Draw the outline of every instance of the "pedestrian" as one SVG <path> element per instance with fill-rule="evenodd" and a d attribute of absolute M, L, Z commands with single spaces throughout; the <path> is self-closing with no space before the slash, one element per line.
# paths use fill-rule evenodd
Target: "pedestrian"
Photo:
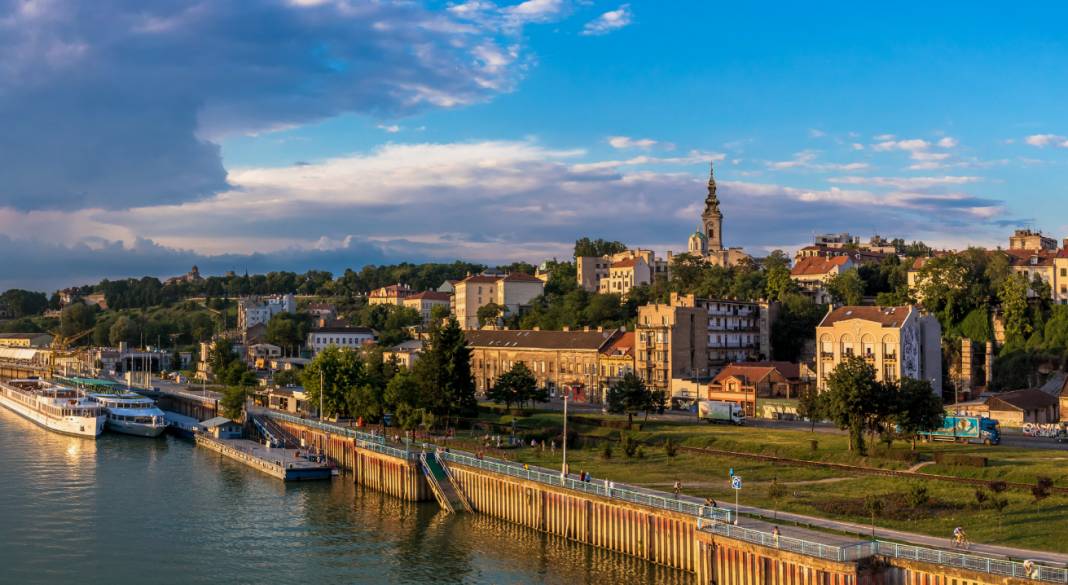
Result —
<path fill-rule="evenodd" d="M 772 532 L 774 542 L 774 546 L 777 548 L 779 547 L 779 543 L 780 533 L 778 526 L 774 526 Z"/>
<path fill-rule="evenodd" d="M 555 440 L 552 440 L 551 443 L 551 453 L 554 454 L 555 454 L 556 447 Z"/>
<path fill-rule="evenodd" d="M 586 483 L 591 483 L 592 481 L 592 477 L 591 475 L 587 470 L 585 478 Z"/>
<path fill-rule="evenodd" d="M 677 479 L 676 479 L 673 486 L 674 496 L 677 500 L 678 499 L 681 489 L 681 482 Z"/>
<path fill-rule="evenodd" d="M 531 445 L 530 443 L 531 448 L 535 448 L 537 445 L 537 440 L 532 438 L 531 441 Z"/>

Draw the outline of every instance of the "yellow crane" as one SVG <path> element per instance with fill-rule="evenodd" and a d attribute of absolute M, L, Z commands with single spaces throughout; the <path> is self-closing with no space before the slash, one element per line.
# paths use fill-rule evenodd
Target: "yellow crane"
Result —
<path fill-rule="evenodd" d="M 58 331 L 51 331 L 53 338 L 51 345 L 52 355 L 49 361 L 49 377 L 55 376 L 57 358 L 72 358 L 82 353 L 86 350 L 82 348 L 72 350 L 71 347 L 74 343 L 84 338 L 92 333 L 95 330 L 91 328 L 71 335 L 65 335 Z"/>

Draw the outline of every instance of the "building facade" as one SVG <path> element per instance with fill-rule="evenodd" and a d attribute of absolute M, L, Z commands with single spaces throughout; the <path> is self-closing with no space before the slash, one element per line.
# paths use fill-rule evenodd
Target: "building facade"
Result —
<path fill-rule="evenodd" d="M 701 398 L 717 401 L 733 402 L 743 407 L 747 417 L 757 416 L 760 411 L 758 403 L 760 399 L 780 398 L 785 399 L 796 399 L 802 387 L 799 365 L 785 362 L 754 362 L 728 365 L 720 371 L 708 386 L 707 394 Z"/>
<path fill-rule="evenodd" d="M 923 314 L 915 306 L 884 307 L 872 306 L 844 306 L 829 310 L 817 328 L 817 388 L 821 391 L 826 390 L 829 376 L 841 362 L 852 356 L 861 356 L 874 367 L 877 379 L 881 381 L 895 381 L 905 377 L 929 381 L 937 394 L 941 395 L 942 388 L 941 349 L 941 327 L 935 317 Z"/>
<path fill-rule="evenodd" d="M 607 392 L 610 387 L 629 373 L 635 373 L 635 332 L 629 331 L 619 334 L 600 350 L 599 361 L 599 382 L 602 402 L 607 401 Z"/>
<path fill-rule="evenodd" d="M 707 334 L 708 362 L 711 372 L 732 362 L 760 361 L 772 358 L 771 329 L 778 310 L 778 305 L 773 303 L 694 298 L 690 295 L 685 297 L 679 297 L 681 301 L 703 309 L 707 316 Z"/>
<path fill-rule="evenodd" d="M 403 304 L 403 301 L 414 293 L 407 284 L 399 284 L 390 285 L 372 290 L 368 296 L 368 305 L 374 305 L 386 304 L 399 306 Z"/>
<path fill-rule="evenodd" d="M 589 292 L 605 293 L 610 292 L 625 295 L 635 286 L 652 283 L 656 277 L 669 277 L 670 252 L 666 260 L 658 258 L 652 250 L 642 249 L 633 249 L 606 256 L 576 256 L 576 277 L 578 285 Z M 645 266 L 637 267 L 638 263 Z"/>
<path fill-rule="evenodd" d="M 0 335 L 0 347 L 44 348 L 51 345 L 53 338 L 52 334 L 44 333 L 4 333 Z"/>
<path fill-rule="evenodd" d="M 468 346 L 471 351 L 471 367 L 478 395 L 483 395 L 492 388 L 498 378 L 519 362 L 524 363 L 534 376 L 539 388 L 547 388 L 553 396 L 566 388 L 574 399 L 581 402 L 600 402 L 602 393 L 599 371 L 601 353 L 620 333 L 615 330 L 585 330 L 579 331 L 501 330 L 469 330 L 465 332 Z"/>
<path fill-rule="evenodd" d="M 306 346 L 316 354 L 330 346 L 336 346 L 342 348 L 355 349 L 374 342 L 376 338 L 374 330 L 364 327 L 329 327 L 312 330 L 309 334 Z"/>
<path fill-rule="evenodd" d="M 542 294 L 545 283 L 536 277 L 521 273 L 513 273 L 501 276 L 485 274 L 470 276 L 455 284 L 455 292 L 452 298 L 452 313 L 464 329 L 478 329 L 479 325 L 477 313 L 479 308 L 494 303 L 502 308 L 504 318 L 517 314 L 536 297 Z"/>
<path fill-rule="evenodd" d="M 238 329 L 243 332 L 256 325 L 268 323 L 273 316 L 283 312 L 292 314 L 296 313 L 296 302 L 294 294 L 286 294 L 261 298 L 257 297 L 250 297 L 242 299 L 238 302 Z"/>
<path fill-rule="evenodd" d="M 430 323 L 432 314 L 434 307 L 440 306 L 451 311 L 452 298 L 450 294 L 436 291 L 427 291 L 413 294 L 405 298 L 402 302 L 403 306 L 418 311 L 422 319 L 424 325 Z"/>
<path fill-rule="evenodd" d="M 635 333 L 635 371 L 648 387 L 671 395 L 672 380 L 697 378 L 709 375 L 708 357 L 708 315 L 706 311 L 691 304 L 679 303 L 677 296 L 673 294 L 670 304 L 652 304 L 639 307 Z"/>
<path fill-rule="evenodd" d="M 797 283 L 803 293 L 809 296 L 818 304 L 827 304 L 832 301 L 831 296 L 826 287 L 827 282 L 835 276 L 844 272 L 854 267 L 854 263 L 849 256 L 842 255 L 840 256 L 809 256 L 800 258 L 791 269 L 791 279 Z"/>

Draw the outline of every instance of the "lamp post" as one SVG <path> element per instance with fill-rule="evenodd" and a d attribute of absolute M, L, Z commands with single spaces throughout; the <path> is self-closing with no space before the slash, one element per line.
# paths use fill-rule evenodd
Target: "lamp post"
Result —
<path fill-rule="evenodd" d="M 562 452 L 563 458 L 562 462 L 561 477 L 566 479 L 567 475 L 567 413 L 568 397 L 569 393 L 567 388 L 565 387 L 563 396 L 564 404 L 563 412 L 564 420 L 563 429 Z"/>
<path fill-rule="evenodd" d="M 320 387 L 319 391 L 320 397 L 320 406 L 319 417 L 321 423 L 323 420 L 323 408 L 324 384 L 324 373 L 320 363 Z"/>

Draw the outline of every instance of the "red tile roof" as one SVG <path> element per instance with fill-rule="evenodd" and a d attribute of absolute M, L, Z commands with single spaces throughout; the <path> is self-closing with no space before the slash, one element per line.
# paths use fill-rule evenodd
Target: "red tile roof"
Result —
<path fill-rule="evenodd" d="M 575 331 L 501 330 L 469 330 L 464 332 L 469 347 L 504 349 L 590 350 L 600 350 L 616 332 L 614 331 Z"/>
<path fill-rule="evenodd" d="M 628 357 L 633 355 L 635 343 L 635 333 L 632 331 L 627 331 L 618 336 L 602 349 L 601 353 L 611 357 Z"/>
<path fill-rule="evenodd" d="M 824 257 L 820 256 L 813 256 L 803 258 L 791 269 L 791 276 L 799 276 L 822 275 L 827 274 L 837 267 L 839 268 L 844 266 L 851 261 L 849 257 L 845 256 Z"/>
<path fill-rule="evenodd" d="M 544 281 L 530 274 L 515 272 L 517 273 L 511 273 L 500 279 L 509 282 L 536 282 L 540 283 Z"/>
<path fill-rule="evenodd" d="M 1011 409 L 1024 411 L 1041 409 L 1058 403 L 1058 399 L 1040 390 L 1034 389 L 1025 389 L 997 394 L 989 397 L 986 402 L 987 406 L 992 409 L 998 406 L 1007 407 Z"/>
<path fill-rule="evenodd" d="M 636 266 L 637 261 L 638 260 L 634 258 L 630 258 L 611 263 L 611 268 L 628 268 Z"/>
<path fill-rule="evenodd" d="M 884 327 L 899 327 L 908 317 L 912 309 L 911 306 L 890 307 L 872 306 L 844 306 L 833 309 L 824 317 L 819 326 L 824 327 L 830 326 L 838 322 L 853 319 L 859 319 L 879 323 Z"/>
<path fill-rule="evenodd" d="M 435 291 L 423 291 L 425 292 L 416 293 L 406 297 L 406 300 L 422 300 L 443 301 L 448 302 L 451 298 L 451 294 Z"/>
<path fill-rule="evenodd" d="M 755 383 L 762 380 L 773 372 L 778 371 L 784 378 L 797 380 L 800 376 L 800 365 L 788 362 L 746 362 L 729 364 L 720 371 L 712 381 L 712 384 L 720 384 L 729 377 L 738 377 L 749 383 Z"/>

